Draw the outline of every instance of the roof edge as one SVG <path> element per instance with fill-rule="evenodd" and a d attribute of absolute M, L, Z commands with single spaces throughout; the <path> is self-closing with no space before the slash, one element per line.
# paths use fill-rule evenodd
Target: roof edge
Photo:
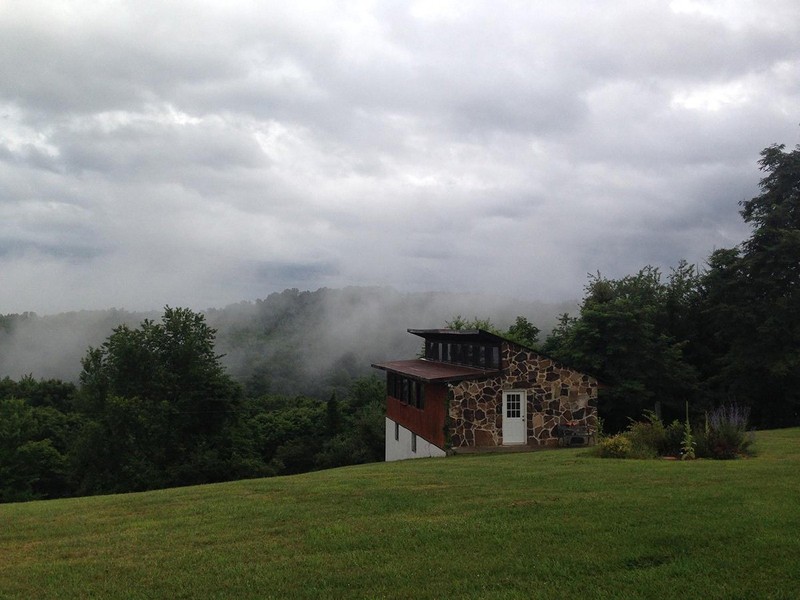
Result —
<path fill-rule="evenodd" d="M 510 341 L 506 338 L 490 331 L 482 329 L 459 329 L 461 330 L 443 328 L 435 329 L 420 329 L 408 328 L 407 332 L 420 337 L 449 336 L 457 337 L 476 336 L 483 337 L 497 342 Z"/>
<path fill-rule="evenodd" d="M 457 365 L 418 358 L 409 360 L 391 361 L 384 363 L 372 363 L 371 367 L 380 370 L 405 376 L 428 383 L 452 383 L 467 380 L 482 379 L 495 376 L 501 373 L 501 369 L 484 369 L 462 365 Z M 443 368 L 450 373 L 442 373 L 428 372 L 415 368 L 427 364 L 435 369 Z"/>

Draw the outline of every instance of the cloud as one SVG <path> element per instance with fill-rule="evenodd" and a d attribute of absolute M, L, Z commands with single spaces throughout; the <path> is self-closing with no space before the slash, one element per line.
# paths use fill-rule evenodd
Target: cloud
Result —
<path fill-rule="evenodd" d="M 472 2 L 376 3 L 182 2 L 159 4 L 14 0 L 0 8 L 0 313 L 118 307 L 145 311 L 168 303 L 201 308 L 260 297 L 284 287 L 391 285 L 407 291 L 444 290 L 502 293 L 551 301 L 580 297 L 587 271 L 622 276 L 650 262 L 665 269 L 682 258 L 699 263 L 716 247 L 731 247 L 748 235 L 736 203 L 757 194 L 757 155 L 767 144 L 800 142 L 796 116 L 800 98 L 800 10 L 792 0 L 747 4 L 720 1 L 504 3 Z"/>

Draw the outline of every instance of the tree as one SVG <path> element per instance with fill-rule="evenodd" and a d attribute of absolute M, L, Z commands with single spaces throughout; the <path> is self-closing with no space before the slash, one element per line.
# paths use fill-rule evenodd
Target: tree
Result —
<path fill-rule="evenodd" d="M 90 348 L 84 361 L 80 378 L 84 394 L 92 397 L 93 402 L 101 405 L 108 395 L 139 399 L 146 402 L 167 402 L 175 411 L 184 415 L 181 426 L 195 432 L 209 432 L 218 431 L 232 408 L 237 404 L 239 393 L 238 387 L 226 374 L 214 349 L 215 331 L 206 324 L 204 316 L 188 309 L 166 307 L 160 324 L 146 319 L 135 330 L 125 325 L 116 328 L 104 344 L 98 349 Z"/>
<path fill-rule="evenodd" d="M 341 405 L 341 424 L 336 435 L 328 438 L 315 458 L 317 467 L 326 468 L 350 464 L 358 464 L 383 460 L 385 452 L 385 380 L 374 375 L 353 380 Z"/>
<path fill-rule="evenodd" d="M 176 484 L 197 483 L 225 478 L 225 459 L 231 455 L 231 428 L 235 423 L 241 398 L 240 388 L 225 372 L 214 350 L 215 331 L 206 324 L 204 316 L 188 309 L 166 307 L 160 324 L 145 319 L 138 328 L 118 326 L 101 347 L 89 349 L 82 363 L 80 407 L 93 421 L 85 429 L 79 453 L 84 491 L 118 491 Z M 105 447 L 102 458 L 97 460 L 92 456 Z"/>
<path fill-rule="evenodd" d="M 646 267 L 637 274 L 617 280 L 606 279 L 599 274 L 590 278 L 578 318 L 573 320 L 565 314 L 546 342 L 545 349 L 564 362 L 599 377 L 608 387 L 601 392 L 598 408 L 600 415 L 611 429 L 622 429 L 627 423 L 628 417 L 637 417 L 646 409 L 653 409 L 658 402 L 669 411 L 679 414 L 686 398 L 695 397 L 697 392 L 697 378 L 695 370 L 684 358 L 685 341 L 676 338 L 669 329 L 669 300 L 680 293 L 672 286 L 683 278 L 672 277 L 669 284 L 663 284 L 658 268 Z"/>
<path fill-rule="evenodd" d="M 611 386 L 601 393 L 599 411 L 613 427 L 624 426 L 626 417 L 636 417 L 658 400 L 675 414 L 685 398 L 691 400 L 694 410 L 733 401 L 750 406 L 753 423 L 760 426 L 786 426 L 800 423 L 800 229 L 800 146 L 788 153 L 783 145 L 773 145 L 762 151 L 759 165 L 766 174 L 760 182 L 761 194 L 741 204 L 741 217 L 753 227 L 751 237 L 736 248 L 715 250 L 703 273 L 682 261 L 664 284 L 658 271 L 648 266 L 636 275 L 614 280 L 592 277 L 577 320 L 564 315 L 543 348 L 576 367 L 594 373 Z"/>
<path fill-rule="evenodd" d="M 20 501 L 46 497 L 56 497 L 68 494 L 66 479 L 66 460 L 64 455 L 57 449 L 40 421 L 37 408 L 30 406 L 26 400 L 12 397 L 0 397 L 0 502 Z M 54 409 L 49 408 L 45 411 L 57 413 Z"/>
<path fill-rule="evenodd" d="M 540 333 L 540 329 L 528 321 L 527 317 L 521 316 L 517 316 L 515 322 L 508 329 L 504 336 L 518 343 L 528 347 L 535 347 L 538 343 L 538 338 Z"/>
<path fill-rule="evenodd" d="M 528 321 L 527 317 L 521 316 L 517 316 L 514 323 L 505 331 L 501 331 L 489 318 L 480 318 L 476 316 L 471 319 L 464 318 L 462 315 L 458 314 L 444 324 L 446 328 L 456 330 L 463 330 L 480 329 L 508 339 L 528 347 L 535 347 L 538 342 L 538 337 L 540 333 L 540 329 Z"/>
<path fill-rule="evenodd" d="M 559 315 L 558 321 L 546 339 L 542 347 L 543 352 L 555 356 L 562 356 L 567 355 L 573 329 L 577 323 L 577 318 L 571 316 L 566 312 Z"/>
<path fill-rule="evenodd" d="M 753 228 L 751 237 L 738 248 L 717 251 L 711 257 L 709 271 L 704 281 L 706 292 L 706 310 L 718 326 L 718 349 L 722 365 L 715 387 L 720 395 L 751 405 L 753 422 L 763 426 L 791 425 L 800 423 L 800 291 L 800 145 L 788 153 L 783 145 L 772 145 L 761 152 L 760 169 L 767 174 L 760 181 L 760 195 L 741 203 L 741 217 Z"/>
<path fill-rule="evenodd" d="M 454 316 L 451 320 L 445 322 L 445 327 L 449 329 L 461 331 L 462 330 L 480 329 L 494 333 L 499 335 L 500 333 L 496 326 L 491 321 L 489 318 L 479 318 L 476 316 L 471 319 L 468 319 L 459 314 Z"/>

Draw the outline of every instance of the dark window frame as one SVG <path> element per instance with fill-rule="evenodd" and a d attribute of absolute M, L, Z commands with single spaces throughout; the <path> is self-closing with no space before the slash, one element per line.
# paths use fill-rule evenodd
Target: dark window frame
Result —
<path fill-rule="evenodd" d="M 396 399 L 402 403 L 411 406 L 420 410 L 424 410 L 425 404 L 425 383 L 396 373 L 389 372 L 387 375 L 387 395 Z"/>
<path fill-rule="evenodd" d="M 500 345 L 496 343 L 488 343 L 484 344 L 467 342 L 446 342 L 426 341 L 425 348 L 425 359 L 433 361 L 489 369 L 500 369 Z"/>

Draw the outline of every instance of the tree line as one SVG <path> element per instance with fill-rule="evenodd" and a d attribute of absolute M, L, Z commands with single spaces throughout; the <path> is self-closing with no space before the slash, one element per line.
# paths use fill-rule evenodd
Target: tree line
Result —
<path fill-rule="evenodd" d="M 686 401 L 695 415 L 726 403 L 750 407 L 751 423 L 762 428 L 800 425 L 800 146 L 788 152 L 782 144 L 763 149 L 759 163 L 763 174 L 759 196 L 740 202 L 742 219 L 752 227 L 750 238 L 736 247 L 714 250 L 703 270 L 682 262 L 665 274 L 650 266 L 618 280 L 596 275 L 589 279 L 578 317 L 564 315 L 541 349 L 576 367 L 596 374 L 605 385 L 600 395 L 600 414 L 612 430 L 619 430 L 646 409 L 663 408 L 669 418 L 680 418 Z"/>

